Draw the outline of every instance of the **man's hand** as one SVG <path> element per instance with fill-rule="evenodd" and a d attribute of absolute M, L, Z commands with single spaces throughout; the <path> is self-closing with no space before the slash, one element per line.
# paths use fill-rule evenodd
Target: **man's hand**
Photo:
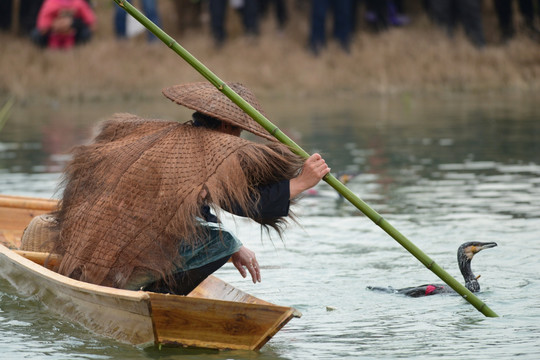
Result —
<path fill-rule="evenodd" d="M 290 199 L 294 198 L 302 192 L 315 186 L 324 176 L 330 172 L 330 169 L 323 158 L 317 153 L 315 153 L 308 158 L 305 162 L 300 174 L 297 177 L 290 180 Z"/>
<path fill-rule="evenodd" d="M 232 261 L 234 265 L 240 273 L 244 278 L 247 276 L 246 267 L 251 275 L 253 283 L 261 282 L 261 278 L 259 265 L 256 259 L 254 252 L 243 246 L 236 252 L 232 256 Z"/>

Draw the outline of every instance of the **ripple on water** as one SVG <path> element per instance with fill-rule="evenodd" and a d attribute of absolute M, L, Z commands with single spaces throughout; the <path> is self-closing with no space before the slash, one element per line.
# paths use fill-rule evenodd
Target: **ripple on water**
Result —
<path fill-rule="evenodd" d="M 295 208 L 300 224 L 291 224 L 282 241 L 276 236 L 269 240 L 258 227 L 239 218 L 224 221 L 257 256 L 262 268 L 263 282 L 255 285 L 240 277 L 233 265 L 227 264 L 217 272 L 220 277 L 245 291 L 277 304 L 296 306 L 303 314 L 302 319 L 293 319 L 260 353 L 141 349 L 101 338 L 49 312 L 36 301 L 19 297 L 7 283 L 0 281 L 0 346 L 2 358 L 99 359 L 286 359 L 431 358 L 439 356 L 451 359 L 540 359 L 538 339 L 540 332 L 540 274 L 538 230 L 540 226 L 540 176 L 537 118 L 518 118 L 524 107 L 537 114 L 537 103 L 525 104 L 516 99 L 497 102 L 497 109 L 511 107 L 514 118 L 501 120 L 500 112 L 481 107 L 482 101 L 444 101 L 422 107 L 418 98 L 408 111 L 390 106 L 391 100 L 377 103 L 375 114 L 366 113 L 372 102 L 371 98 L 366 105 L 349 110 L 353 121 L 340 122 L 341 115 L 327 113 L 328 125 L 312 126 L 310 114 L 297 117 L 294 122 L 307 130 L 303 140 L 308 150 L 324 146 L 324 156 L 336 163 L 334 171 L 351 171 L 355 175 L 346 186 L 380 213 L 396 228 L 452 276 L 462 283 L 456 260 L 456 248 L 464 241 L 496 241 L 500 246 L 477 254 L 472 263 L 473 272 L 478 275 L 482 290 L 477 296 L 501 317 L 494 319 L 486 318 L 459 296 L 434 296 L 415 299 L 396 294 L 384 294 L 366 290 L 367 285 L 402 287 L 439 282 L 437 277 L 395 241 L 352 206 L 341 200 L 324 182 L 315 188 L 317 195 L 302 199 Z M 52 197 L 60 177 L 58 165 L 70 158 L 52 153 L 45 159 L 35 139 L 13 143 L 3 130 L 0 145 L 0 192 L 10 194 Z M 36 125 L 22 127 L 31 116 L 24 116 L 10 123 L 22 134 L 33 134 Z M 371 118 L 379 119 L 381 108 L 387 121 L 364 121 Z M 470 136 L 491 134 L 480 142 Z M 395 136 L 395 123 L 399 122 L 399 136 Z M 157 113 L 162 105 L 153 107 Z"/>

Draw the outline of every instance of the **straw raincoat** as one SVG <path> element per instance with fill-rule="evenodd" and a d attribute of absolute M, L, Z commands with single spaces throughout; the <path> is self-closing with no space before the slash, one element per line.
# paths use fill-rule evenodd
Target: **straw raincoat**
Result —
<path fill-rule="evenodd" d="M 257 204 L 260 200 L 258 188 L 295 177 L 303 162 L 286 147 L 276 142 L 261 144 L 214 130 L 171 121 L 143 119 L 131 114 L 120 114 L 103 124 L 101 130 L 92 143 L 75 148 L 72 162 L 66 166 L 63 197 L 56 215 L 59 233 L 55 241 L 55 252 L 64 255 L 57 272 L 77 279 L 97 284 L 122 288 L 137 274 L 150 273 L 156 278 L 173 279 L 172 274 L 182 268 L 183 259 L 178 250 L 182 244 L 195 245 L 205 241 L 207 235 L 199 220 L 206 218 L 203 209 L 210 206 L 216 211 L 234 209 L 262 224 L 279 230 L 284 223 L 284 217 L 260 218 Z M 164 90 L 165 95 L 178 103 L 268 139 L 270 135 L 219 92 L 201 83 L 178 86 Z M 230 84 L 236 91 L 254 106 L 261 107 L 249 91 L 239 84 Z"/>

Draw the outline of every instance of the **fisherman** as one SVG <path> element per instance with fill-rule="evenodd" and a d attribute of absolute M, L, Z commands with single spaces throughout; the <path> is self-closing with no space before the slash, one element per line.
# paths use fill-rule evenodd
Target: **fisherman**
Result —
<path fill-rule="evenodd" d="M 128 114 L 121 114 L 104 123 L 93 143 L 75 148 L 73 159 L 65 169 L 63 200 L 56 214 L 59 235 L 55 241 L 55 252 L 64 255 L 57 272 L 80 280 L 112 287 L 170 293 L 185 295 L 230 259 L 243 277 L 249 272 L 254 283 L 261 281 L 260 268 L 254 252 L 245 247 L 233 234 L 225 229 L 216 216 L 222 210 L 250 218 L 268 229 L 274 228 L 280 235 L 290 214 L 290 203 L 302 192 L 316 185 L 331 170 L 318 153 L 304 161 L 276 140 L 229 99 L 209 83 L 192 83 L 165 88 L 162 93 L 171 100 L 195 111 L 192 121 L 184 123 L 144 119 Z M 259 102 L 247 88 L 237 83 L 229 83 L 232 89 L 262 113 Z M 263 144 L 238 137 L 243 130 L 271 141 Z"/>

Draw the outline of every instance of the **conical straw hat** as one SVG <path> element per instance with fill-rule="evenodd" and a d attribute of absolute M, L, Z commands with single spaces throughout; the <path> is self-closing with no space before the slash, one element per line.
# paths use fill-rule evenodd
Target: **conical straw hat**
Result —
<path fill-rule="evenodd" d="M 270 140 L 275 140 L 262 126 L 255 121 L 239 107 L 213 85 L 207 82 L 200 82 L 196 83 L 192 83 L 177 85 L 163 89 L 162 91 L 165 96 L 176 103 L 184 106 L 188 108 L 241 128 L 254 134 Z M 226 83 L 229 87 L 256 109 L 264 115 L 262 108 L 252 92 L 243 85 L 239 83 Z"/>

